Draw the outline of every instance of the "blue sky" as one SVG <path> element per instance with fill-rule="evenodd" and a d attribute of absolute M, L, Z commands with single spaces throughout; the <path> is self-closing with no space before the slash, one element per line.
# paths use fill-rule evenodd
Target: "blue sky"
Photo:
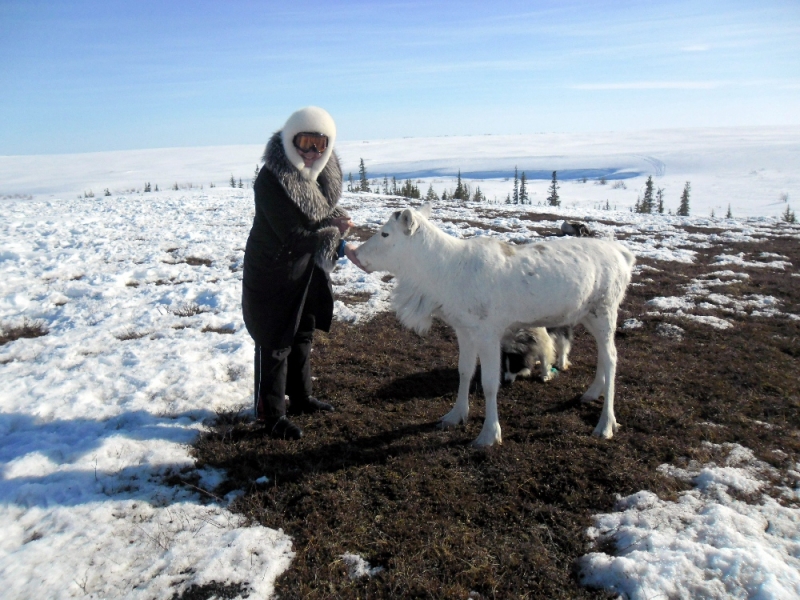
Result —
<path fill-rule="evenodd" d="M 0 0 L 0 154 L 44 154 L 161 147 L 264 143 L 294 109 L 311 104 L 325 107 L 337 121 L 340 139 L 372 139 L 410 136 L 623 130 L 683 127 L 800 124 L 800 4 L 797 0 L 657 2 L 374 2 L 349 1 L 263 2 L 146 1 L 62 2 Z"/>

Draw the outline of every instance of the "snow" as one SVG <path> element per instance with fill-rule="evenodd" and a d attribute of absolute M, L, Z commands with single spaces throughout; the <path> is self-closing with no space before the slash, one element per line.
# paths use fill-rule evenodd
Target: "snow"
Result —
<path fill-rule="evenodd" d="M 241 329 L 237 278 L 241 255 L 236 251 L 248 229 L 250 197 L 232 191 L 212 199 L 202 195 L 164 195 L 147 199 L 120 197 L 87 200 L 5 201 L 0 237 L 15 252 L 0 262 L 0 327 L 9 328 L 24 319 L 47 324 L 49 335 L 0 345 L 0 370 L 4 384 L 0 394 L 0 450 L 3 480 L 0 490 L 0 576 L 11 597 L 67 598 L 82 594 L 100 598 L 165 598 L 180 589 L 213 581 L 244 582 L 253 593 L 266 597 L 271 594 L 275 578 L 288 566 L 293 555 L 290 540 L 283 532 L 248 526 L 220 502 L 203 503 L 209 495 L 165 484 L 165 478 L 194 468 L 187 447 L 214 412 L 241 408 L 250 391 L 247 370 L 253 350 Z M 212 490 L 222 475 L 203 470 L 197 488 Z M 186 264 L 188 257 L 209 258 L 211 266 Z M 230 330 L 230 334 L 202 330 Z"/>
<path fill-rule="evenodd" d="M 644 326 L 643 322 L 638 319 L 634 318 L 629 318 L 624 321 L 621 327 L 623 329 L 629 330 L 630 329 L 639 329 Z"/>
<path fill-rule="evenodd" d="M 350 579 L 357 579 L 363 577 L 372 577 L 379 573 L 384 569 L 380 566 L 371 568 L 369 563 L 360 556 L 352 553 L 346 553 L 340 556 L 347 566 Z"/>
<path fill-rule="evenodd" d="M 787 317 L 793 320 L 800 319 L 800 316 L 780 310 L 782 301 L 774 297 L 755 294 L 739 297 L 717 293 L 710 288 L 730 285 L 749 278 L 748 274 L 727 270 L 705 273 L 684 286 L 687 293 L 683 296 L 656 297 L 649 300 L 646 304 L 656 309 L 647 314 L 685 319 L 720 329 L 734 327 L 730 321 L 713 315 L 694 314 L 694 311 L 715 311 L 739 316 L 762 317 Z M 746 261 L 743 253 L 735 257 L 737 261 L 727 261 L 730 257 L 724 256 L 724 261 L 719 261 L 720 257 L 715 257 L 715 263 L 735 264 L 739 267 L 770 267 L 782 270 L 791 269 L 792 265 L 785 256 L 781 257 L 788 260 L 774 261 L 767 263 Z M 763 252 L 758 255 L 763 258 L 775 257 Z"/>
<path fill-rule="evenodd" d="M 714 258 L 716 265 L 731 265 L 761 268 L 772 268 L 782 270 L 791 265 L 785 260 L 775 260 L 766 262 L 756 261 L 749 261 L 745 260 L 744 253 L 740 253 L 736 255 L 719 255 Z M 760 253 L 759 256 L 762 257 L 770 253 Z"/>
<path fill-rule="evenodd" d="M 43 325 L 48 335 L 15 340 L 0 347 L 0 579 L 9 597 L 163 598 L 212 581 L 242 584 L 253 597 L 270 597 L 277 577 L 292 563 L 292 541 L 284 532 L 250 525 L 226 509 L 235 492 L 221 499 L 212 495 L 222 473 L 195 469 L 189 446 L 220 411 L 251 411 L 252 343 L 241 320 L 240 289 L 243 249 L 252 220 L 252 190 L 226 187 L 230 173 L 248 182 L 263 148 L 241 147 L 148 150 L 61 156 L 0 157 L 0 328 L 7 330 L 25 323 Z M 690 262 L 709 242 L 750 240 L 782 230 L 800 236 L 800 227 L 777 224 L 784 206 L 772 206 L 779 192 L 798 198 L 796 161 L 800 128 L 689 132 L 649 132 L 638 134 L 457 137 L 344 143 L 339 147 L 346 173 L 363 156 L 372 172 L 420 172 L 420 188 L 453 189 L 456 168 L 483 175 L 467 182 L 503 199 L 512 183 L 485 174 L 514 168 L 614 169 L 607 177 L 626 177 L 626 189 L 574 181 L 561 182 L 562 208 L 436 203 L 433 219 L 454 237 L 489 235 L 518 243 L 540 236 L 543 228 L 557 229 L 564 218 L 587 220 L 600 235 L 626 234 L 625 244 L 638 256 L 654 258 L 667 270 L 671 262 Z M 725 488 L 758 489 L 758 469 L 747 471 L 746 462 L 691 471 L 697 490 L 673 504 L 642 493 L 606 518 L 631 520 L 631 541 L 646 535 L 653 555 L 590 556 L 594 581 L 635 597 L 652 597 L 651 589 L 706 590 L 714 598 L 758 591 L 765 599 L 797 594 L 797 510 L 770 504 L 752 506 L 725 496 Z M 687 284 L 684 296 L 654 299 L 653 309 L 671 319 L 691 319 L 709 326 L 731 326 L 731 322 L 703 311 L 769 318 L 786 317 L 779 300 L 768 296 L 739 296 L 722 292 L 747 275 L 736 270 L 753 265 L 798 274 L 786 257 L 761 254 L 721 256 L 712 270 Z M 364 273 L 342 258 L 333 275 L 337 319 L 356 323 L 388 309 L 392 282 Z M 677 199 L 684 180 L 692 179 L 694 216 L 638 215 L 629 211 L 648 172 Z M 358 224 L 376 227 L 405 200 L 372 194 L 345 194 L 342 202 Z M 730 201 L 737 219 L 709 218 L 710 208 Z M 655 516 L 658 510 L 678 511 L 665 537 Z M 531 180 L 534 204 L 544 197 L 548 181 Z M 553 220 L 535 223 L 522 218 L 527 209 L 547 213 Z M 683 329 L 663 322 L 661 333 L 679 339 Z M 353 555 L 351 572 L 374 574 Z M 159 184 L 160 192 L 138 193 L 145 181 Z M 702 533 L 701 546 L 680 535 Z M 352 294 L 370 295 L 364 303 L 347 301 Z M 606 195 L 619 210 L 602 210 Z M 638 265 L 642 277 L 659 268 Z M 623 327 L 638 328 L 642 322 L 631 318 Z M 758 532 L 765 517 L 770 531 Z M 270 484 L 262 475 L 253 485 Z M 187 485 L 170 484 L 182 476 Z"/>
<path fill-rule="evenodd" d="M 552 170 L 560 171 L 562 201 L 565 207 L 586 209 L 608 204 L 627 211 L 643 191 L 646 177 L 651 174 L 656 188 L 663 188 L 666 207 L 675 211 L 686 180 L 691 182 L 690 204 L 694 215 L 709 217 L 713 209 L 717 217 L 697 226 L 716 227 L 719 222 L 737 224 L 723 218 L 730 204 L 733 217 L 777 217 L 786 209 L 785 196 L 795 210 L 800 196 L 800 126 L 769 127 L 659 130 L 631 132 L 579 133 L 543 133 L 532 135 L 497 135 L 336 141 L 344 173 L 357 177 L 359 162 L 363 157 L 368 173 L 379 183 L 383 176 L 421 180 L 423 194 L 431 183 L 439 196 L 444 188 L 452 189 L 458 170 L 490 198 L 502 202 L 510 191 L 515 166 L 527 175 L 534 204 L 545 200 Z M 116 195 L 128 190 L 141 190 L 148 181 L 164 190 L 174 186 L 226 185 L 231 176 L 246 183 L 251 179 L 263 151 L 263 145 L 175 148 L 60 155 L 0 156 L 0 195 L 75 195 L 90 191 L 100 196 L 107 187 Z M 606 177 L 606 185 L 600 185 L 601 176 Z M 265 143 L 272 132 L 264 132 Z"/>
<path fill-rule="evenodd" d="M 580 560 L 582 582 L 588 585 L 610 589 L 632 600 L 660 597 L 679 598 L 797 598 L 800 594 L 800 511 L 796 508 L 800 495 L 800 488 L 783 488 L 776 491 L 795 506 L 786 506 L 767 493 L 777 475 L 772 467 L 756 459 L 748 449 L 735 444 L 709 445 L 728 454 L 723 464 L 692 464 L 686 469 L 664 464 L 658 469 L 662 474 L 692 483 L 695 488 L 680 495 L 676 502 L 661 499 L 651 492 L 643 491 L 618 500 L 614 513 L 596 515 L 588 534 L 593 541 L 612 540 L 616 550 L 615 556 L 592 551 Z M 736 494 L 759 494 L 759 500 L 754 503 L 737 499 Z"/>

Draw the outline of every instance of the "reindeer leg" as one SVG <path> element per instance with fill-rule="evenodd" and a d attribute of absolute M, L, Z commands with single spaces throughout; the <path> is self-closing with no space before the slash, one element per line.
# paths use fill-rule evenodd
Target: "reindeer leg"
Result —
<path fill-rule="evenodd" d="M 497 396 L 499 385 L 500 361 L 500 343 L 499 338 L 480 342 L 478 349 L 481 365 L 482 384 L 484 392 L 486 405 L 484 423 L 480 435 L 473 441 L 473 446 L 485 447 L 495 444 L 502 444 L 501 429 L 499 422 L 497 406 Z"/>
<path fill-rule="evenodd" d="M 598 369 L 595 381 L 584 396 L 584 398 L 592 392 L 604 396 L 604 402 L 599 422 L 592 434 L 609 440 L 620 427 L 615 418 L 614 409 L 615 375 L 617 359 L 617 354 L 614 341 L 614 334 L 616 327 L 616 313 L 588 317 L 583 322 L 587 329 L 595 338 L 598 350 Z M 596 387 L 599 380 L 603 383 Z"/>
<path fill-rule="evenodd" d="M 450 411 L 440 419 L 440 427 L 449 428 L 467 422 L 469 411 L 469 388 L 476 366 L 477 350 L 472 338 L 467 332 L 456 329 L 456 333 L 459 346 L 459 388 L 456 403 Z M 497 367 L 499 373 L 499 363 Z"/>

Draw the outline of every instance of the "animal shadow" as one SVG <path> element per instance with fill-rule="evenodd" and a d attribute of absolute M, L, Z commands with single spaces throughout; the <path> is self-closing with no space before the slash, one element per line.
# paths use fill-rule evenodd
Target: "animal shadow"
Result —
<path fill-rule="evenodd" d="M 375 394 L 376 398 L 386 401 L 407 401 L 413 399 L 431 399 L 453 394 L 457 391 L 459 383 L 459 375 L 457 369 L 451 368 L 438 368 L 432 370 L 400 377 L 392 380 L 378 389 Z"/>

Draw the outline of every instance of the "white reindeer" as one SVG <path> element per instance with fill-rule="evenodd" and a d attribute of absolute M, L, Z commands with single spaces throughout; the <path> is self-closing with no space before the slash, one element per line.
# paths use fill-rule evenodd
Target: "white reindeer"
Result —
<path fill-rule="evenodd" d="M 484 425 L 473 445 L 489 446 L 502 441 L 497 409 L 497 396 L 500 375 L 501 339 L 507 330 L 524 326 L 555 327 L 580 323 L 595 337 L 598 349 L 597 371 L 593 382 L 581 399 L 586 402 L 605 398 L 600 419 L 592 434 L 610 439 L 618 427 L 613 408 L 615 374 L 617 358 L 614 338 L 618 309 L 630 280 L 635 258 L 627 249 L 612 241 L 589 238 L 561 238 L 515 246 L 498 240 L 482 237 L 463 240 L 449 236 L 429 221 L 430 206 L 426 205 L 419 211 L 408 209 L 395 212 L 376 234 L 356 250 L 357 259 L 367 271 L 389 271 L 397 280 L 391 301 L 401 323 L 423 335 L 429 330 L 434 315 L 454 327 L 459 345 L 459 388 L 455 405 L 440 421 L 442 427 L 453 427 L 467 421 L 469 410 L 469 385 L 479 358 L 486 404 Z"/>

